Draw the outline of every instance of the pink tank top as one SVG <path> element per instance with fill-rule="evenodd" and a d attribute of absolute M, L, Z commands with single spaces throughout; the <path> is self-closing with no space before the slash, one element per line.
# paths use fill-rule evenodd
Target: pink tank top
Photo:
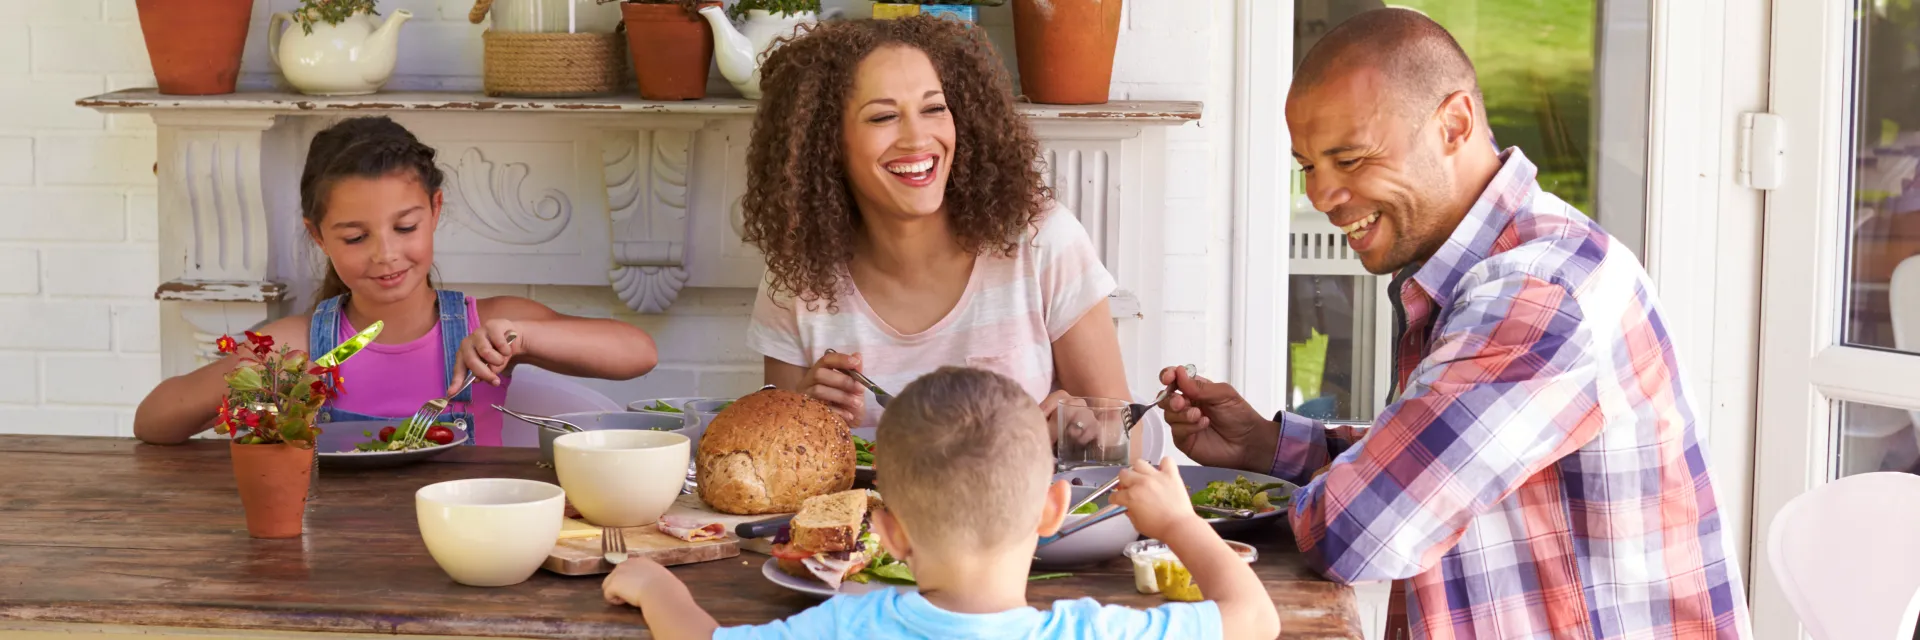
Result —
<path fill-rule="evenodd" d="M 330 403 L 339 410 L 371 416 L 411 416 L 427 401 L 443 397 L 446 392 L 447 359 L 442 352 L 441 325 L 437 323 L 428 333 L 414 340 L 400 344 L 371 343 L 340 367 L 347 392 Z M 511 377 L 502 375 L 502 384 L 497 387 L 477 379 L 472 387 L 470 406 L 457 402 L 449 405 L 448 412 L 464 411 L 474 416 L 477 424 L 473 425 L 474 444 L 485 446 L 502 446 L 502 416 L 492 405 L 504 405 Z M 344 341 L 359 332 L 341 312 L 337 340 Z M 468 297 L 466 301 L 467 324 L 471 327 L 480 327 L 476 298 Z"/>

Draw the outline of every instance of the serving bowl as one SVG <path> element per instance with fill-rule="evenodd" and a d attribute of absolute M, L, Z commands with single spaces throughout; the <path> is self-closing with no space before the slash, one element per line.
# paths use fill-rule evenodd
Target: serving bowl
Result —
<path fill-rule="evenodd" d="M 678 433 L 638 430 L 603 430 L 563 434 L 553 441 L 556 474 L 571 503 L 589 523 L 601 526 L 631 527 L 654 523 L 672 505 L 684 486 L 690 454 L 690 439 Z"/>
<path fill-rule="evenodd" d="M 653 412 L 591 412 L 564 414 L 551 417 L 568 422 L 587 431 L 612 430 L 638 430 L 674 432 L 687 435 L 692 447 L 697 447 L 698 435 L 684 431 L 685 424 L 682 416 Z M 539 430 L 539 441 L 543 460 L 550 464 L 554 462 L 553 441 L 562 434 L 544 428 Z"/>
<path fill-rule="evenodd" d="M 498 587 L 522 583 L 536 572 L 552 550 L 562 525 L 566 497 L 561 487 L 549 483 L 519 479 L 483 478 L 448 481 L 429 485 L 416 491 L 416 513 L 421 536 L 435 562 L 457 583 L 480 587 Z"/>
<path fill-rule="evenodd" d="M 1128 545 L 1141 537 L 1129 518 L 1124 515 L 1112 517 L 1038 548 L 1035 553 L 1034 567 L 1051 569 L 1079 567 L 1107 561 L 1121 556 Z M 1070 504 L 1077 502 L 1093 491 L 1098 483 L 1071 487 Z M 1063 528 L 1089 517 L 1089 514 L 1068 514 L 1063 524 Z M 1096 509 L 1108 506 L 1107 496 L 1095 500 Z M 1067 473 L 1055 475 L 1056 480 L 1067 479 Z"/>

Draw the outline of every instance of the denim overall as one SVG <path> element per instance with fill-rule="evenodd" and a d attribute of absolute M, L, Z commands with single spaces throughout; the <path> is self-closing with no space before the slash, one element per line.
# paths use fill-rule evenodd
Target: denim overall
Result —
<path fill-rule="evenodd" d="M 466 298 L 460 291 L 436 291 L 438 298 L 439 324 L 445 373 L 444 386 L 451 387 L 459 347 L 469 333 Z M 339 342 L 342 308 L 346 294 L 323 301 L 317 305 L 310 322 L 309 353 L 323 354 L 335 348 Z M 471 401 L 472 389 L 468 389 L 451 399 L 448 410 L 437 422 L 462 422 L 468 437 L 465 444 L 472 445 L 477 440 L 474 436 L 475 417 L 469 412 L 451 410 L 455 405 L 465 408 Z M 319 422 L 380 421 L 397 424 L 412 416 L 370 416 L 336 408 L 329 402 L 320 409 Z M 422 398 L 422 404 L 433 398 Z"/>

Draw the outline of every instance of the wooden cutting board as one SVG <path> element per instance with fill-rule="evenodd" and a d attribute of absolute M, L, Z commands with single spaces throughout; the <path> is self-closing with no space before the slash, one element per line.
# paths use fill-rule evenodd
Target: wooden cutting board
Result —
<path fill-rule="evenodd" d="M 724 525 L 730 537 L 738 524 L 764 520 L 783 514 L 737 515 L 721 513 L 706 504 L 695 494 L 679 496 L 667 512 L 671 515 L 678 515 L 691 518 L 701 523 L 719 522 Z M 740 549 L 767 555 L 771 553 L 771 538 L 765 538 L 741 540 L 736 538 Z"/>
<path fill-rule="evenodd" d="M 730 533 L 721 539 L 696 542 L 687 542 L 656 530 L 653 525 L 620 529 L 631 556 L 645 557 L 666 566 L 681 565 L 735 557 L 740 554 L 739 539 Z M 585 537 L 564 538 L 559 540 L 541 567 L 557 574 L 574 576 L 604 574 L 612 571 L 613 566 L 606 562 L 602 551 L 600 535 Z"/>

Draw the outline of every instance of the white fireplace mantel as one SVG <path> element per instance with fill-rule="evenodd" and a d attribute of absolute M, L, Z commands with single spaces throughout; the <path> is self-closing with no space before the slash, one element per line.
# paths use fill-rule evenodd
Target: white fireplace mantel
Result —
<path fill-rule="evenodd" d="M 149 89 L 114 92 L 76 102 L 101 111 L 149 113 L 158 128 L 161 331 L 165 374 L 182 374 L 208 359 L 213 338 L 310 304 L 321 261 L 300 224 L 298 183 L 310 137 L 339 120 L 364 114 L 389 115 L 436 148 L 447 177 L 445 215 L 436 235 L 436 266 L 448 283 L 611 286 L 625 304 L 639 313 L 663 313 L 686 286 L 755 288 L 763 272 L 760 255 L 740 240 L 740 200 L 746 189 L 745 155 L 757 101 L 733 99 L 657 103 L 628 97 L 581 99 L 504 99 L 469 93 L 421 92 L 330 98 L 271 92 L 246 92 L 217 96 L 166 96 Z M 1202 108 L 1197 102 L 1116 102 L 1084 107 L 1020 104 L 1041 139 L 1051 184 L 1064 206 L 1076 212 L 1126 293 L 1114 304 L 1129 362 L 1158 362 L 1157 354 L 1138 352 L 1158 342 L 1161 256 L 1150 241 L 1162 232 L 1164 129 L 1199 120 Z"/>

